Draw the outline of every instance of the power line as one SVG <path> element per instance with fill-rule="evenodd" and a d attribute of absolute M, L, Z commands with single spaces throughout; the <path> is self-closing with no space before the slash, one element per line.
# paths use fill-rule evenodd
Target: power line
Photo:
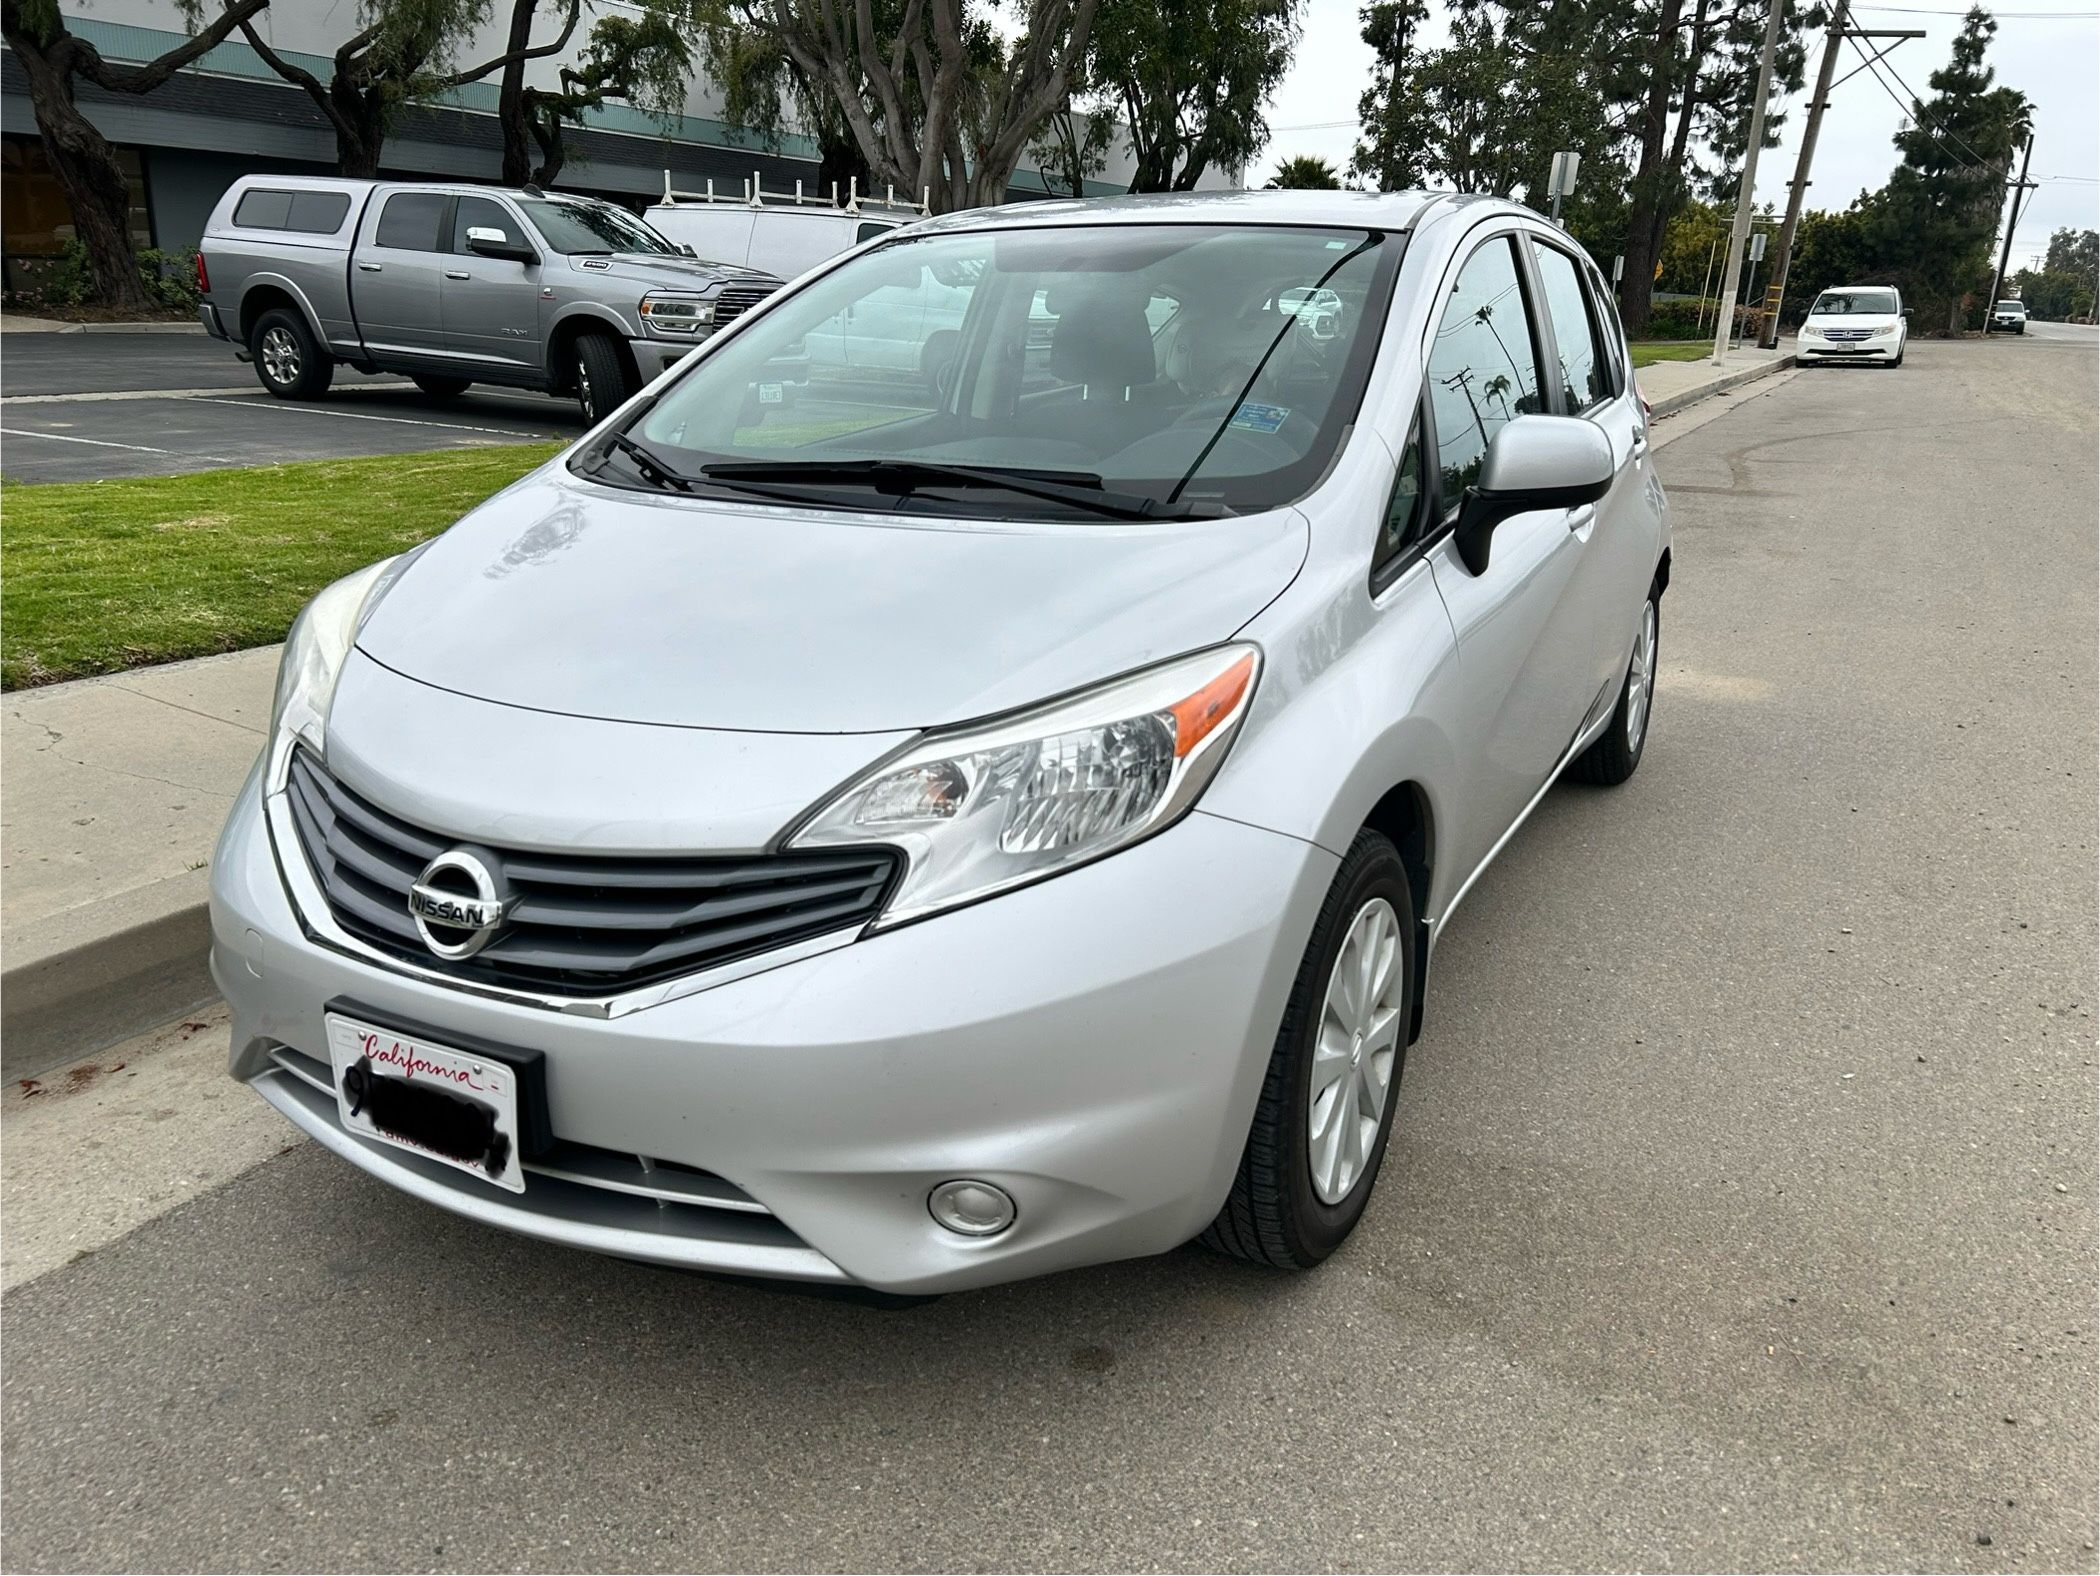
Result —
<path fill-rule="evenodd" d="M 1977 162 L 1962 159 L 1929 118 L 1924 115 L 1922 103 L 1913 92 L 1908 103 L 1881 75 L 1879 56 L 1869 56 L 1854 37 L 1847 35 L 1847 39 L 1859 55 L 1870 76 L 1909 118 L 1914 118 L 1918 126 L 1959 169 L 1966 171 L 1983 170 L 2002 177 L 2004 171 L 1986 161 L 1972 149 L 1967 150 Z"/>
<path fill-rule="evenodd" d="M 2100 12 L 2033 11 L 2029 12 L 1995 11 L 1991 13 L 1994 20 L 2060 20 L 2081 21 L 2100 20 Z M 1960 9 L 1928 8 L 1871 4 L 1854 5 L 1851 9 L 1917 15 L 1952 16 L 1965 16 L 1967 11 Z"/>
<path fill-rule="evenodd" d="M 1919 107 L 1919 119 L 1923 122 L 1922 108 L 1923 100 L 1885 57 L 1881 57 L 1881 66 L 1902 88 Z M 1948 127 L 1940 127 L 1971 156 L 1981 164 L 1988 164 L 1986 157 L 1964 141 Z M 2008 157 L 2007 168 L 2011 164 Z"/>

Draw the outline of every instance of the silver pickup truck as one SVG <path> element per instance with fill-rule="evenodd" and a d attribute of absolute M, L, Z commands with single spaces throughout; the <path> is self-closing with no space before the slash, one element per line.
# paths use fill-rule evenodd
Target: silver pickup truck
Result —
<path fill-rule="evenodd" d="M 336 365 L 407 374 L 430 396 L 452 397 L 478 381 L 575 395 L 593 423 L 719 328 L 781 286 L 773 275 L 696 259 L 608 202 L 538 191 L 271 175 L 242 177 L 225 193 L 211 216 L 200 248 L 201 320 L 209 333 L 237 344 L 270 394 L 308 400 L 327 391 Z"/>

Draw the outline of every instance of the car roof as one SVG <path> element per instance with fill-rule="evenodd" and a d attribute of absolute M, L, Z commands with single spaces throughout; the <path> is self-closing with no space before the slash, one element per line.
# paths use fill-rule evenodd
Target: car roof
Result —
<path fill-rule="evenodd" d="M 1385 192 L 1284 190 L 1236 191 L 1223 190 L 1022 202 L 945 214 L 911 226 L 915 235 L 977 229 L 1172 223 L 1301 226 L 1325 225 L 1403 231 L 1414 227 L 1432 208 L 1442 205 L 1491 205 L 1527 215 L 1530 211 L 1495 198 L 1423 191 Z"/>

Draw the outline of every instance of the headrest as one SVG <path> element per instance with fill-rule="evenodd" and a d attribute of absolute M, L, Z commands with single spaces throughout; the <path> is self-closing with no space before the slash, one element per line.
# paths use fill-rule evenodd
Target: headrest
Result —
<path fill-rule="evenodd" d="M 1145 315 L 1144 302 L 1134 292 L 1066 287 L 1052 294 L 1047 306 L 1058 315 L 1051 342 L 1050 371 L 1059 380 L 1099 389 L 1141 386 L 1155 382 L 1157 371 L 1150 325 Z"/>

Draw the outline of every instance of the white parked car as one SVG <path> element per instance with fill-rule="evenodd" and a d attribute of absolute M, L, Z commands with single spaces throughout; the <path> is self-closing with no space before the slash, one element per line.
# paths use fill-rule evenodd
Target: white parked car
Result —
<path fill-rule="evenodd" d="M 1908 310 L 1903 307 L 1898 290 L 1888 286 L 1849 286 L 1826 289 L 1817 297 L 1799 331 L 1795 355 L 1797 363 L 1824 361 L 1876 362 L 1890 366 L 1901 366 L 1907 341 Z"/>
<path fill-rule="evenodd" d="M 2008 299 L 1996 302 L 1986 326 L 1986 332 L 1997 331 L 2008 331 L 2024 335 L 2028 314 L 2025 303 L 2017 299 Z"/>

